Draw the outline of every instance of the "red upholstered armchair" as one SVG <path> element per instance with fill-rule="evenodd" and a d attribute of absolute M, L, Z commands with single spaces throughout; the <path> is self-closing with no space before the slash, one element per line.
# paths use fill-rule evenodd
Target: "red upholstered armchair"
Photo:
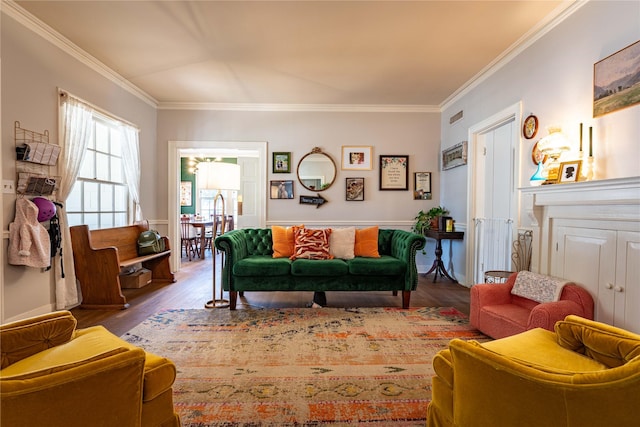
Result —
<path fill-rule="evenodd" d="M 562 320 L 569 314 L 574 314 L 592 320 L 594 312 L 594 302 L 589 292 L 575 283 L 569 281 L 563 286 L 560 294 L 556 301 L 542 303 L 512 293 L 518 274 L 526 274 L 530 278 L 539 277 L 541 281 L 558 279 L 523 271 L 511 275 L 505 283 L 495 284 L 476 284 L 471 288 L 470 297 L 470 323 L 479 330 L 490 337 L 497 339 L 517 334 L 527 330 L 539 327 L 552 331 L 556 322 Z"/>

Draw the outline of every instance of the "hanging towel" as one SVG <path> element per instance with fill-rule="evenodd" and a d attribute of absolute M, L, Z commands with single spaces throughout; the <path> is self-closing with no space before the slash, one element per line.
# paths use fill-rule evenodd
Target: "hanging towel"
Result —
<path fill-rule="evenodd" d="M 40 268 L 47 268 L 50 264 L 50 238 L 47 229 L 37 221 L 38 211 L 38 207 L 31 201 L 25 198 L 20 198 L 16 200 L 16 212 L 14 221 L 9 226 L 9 239 L 8 262 L 12 265 L 22 265 Z"/>

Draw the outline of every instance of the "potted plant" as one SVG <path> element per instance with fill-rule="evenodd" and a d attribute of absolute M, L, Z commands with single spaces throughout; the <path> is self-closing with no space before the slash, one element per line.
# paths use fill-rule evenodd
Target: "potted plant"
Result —
<path fill-rule="evenodd" d="M 424 234 L 424 231 L 431 229 L 438 230 L 439 219 L 440 217 L 448 214 L 449 212 L 447 209 L 441 206 L 437 206 L 432 208 L 426 212 L 422 210 L 419 211 L 418 215 L 414 218 L 416 222 L 411 230 L 419 234 Z"/>

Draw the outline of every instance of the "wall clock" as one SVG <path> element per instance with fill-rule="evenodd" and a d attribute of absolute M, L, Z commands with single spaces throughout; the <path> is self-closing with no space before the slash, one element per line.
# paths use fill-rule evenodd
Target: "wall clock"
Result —
<path fill-rule="evenodd" d="M 526 139 L 532 139 L 536 135 L 538 128 L 538 120 L 535 115 L 531 114 L 524 120 L 523 129 L 523 134 Z"/>

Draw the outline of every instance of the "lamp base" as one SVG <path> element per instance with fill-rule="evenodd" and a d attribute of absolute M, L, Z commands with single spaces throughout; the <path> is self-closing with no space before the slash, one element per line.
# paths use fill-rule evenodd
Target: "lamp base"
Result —
<path fill-rule="evenodd" d="M 230 306 L 230 304 L 228 300 L 224 299 L 218 299 L 214 300 L 211 300 L 206 303 L 205 304 L 205 308 L 211 309 L 216 308 L 226 308 Z"/>

